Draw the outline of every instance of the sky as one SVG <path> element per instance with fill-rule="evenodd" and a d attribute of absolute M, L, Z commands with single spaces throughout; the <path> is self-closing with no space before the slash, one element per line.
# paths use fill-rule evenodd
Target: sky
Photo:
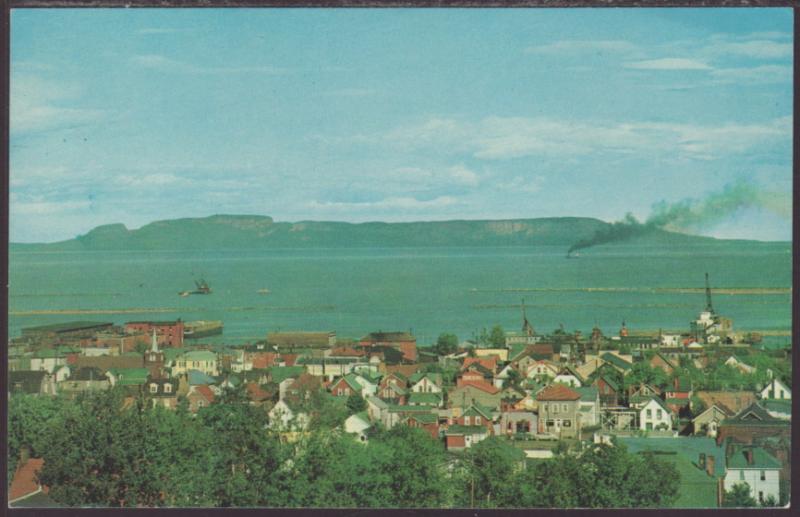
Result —
<path fill-rule="evenodd" d="M 10 230 L 12 242 L 48 242 L 73 238 L 99 225 L 121 222 L 132 229 L 156 220 L 224 214 L 267 214 L 276 220 L 405 221 L 586 216 L 614 222 L 629 213 L 645 221 L 656 204 L 703 199 L 739 185 L 758 192 L 757 201 L 736 206 L 730 213 L 682 230 L 723 238 L 791 239 L 792 9 L 408 9 L 197 9 L 14 9 L 11 14 L 10 181 Z"/>

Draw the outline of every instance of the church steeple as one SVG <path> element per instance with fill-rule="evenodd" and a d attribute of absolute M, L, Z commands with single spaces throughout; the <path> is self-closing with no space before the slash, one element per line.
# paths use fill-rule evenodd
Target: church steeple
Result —
<path fill-rule="evenodd" d="M 151 348 L 151 352 L 157 353 L 159 352 L 157 338 L 155 329 L 153 329 L 152 333 Z"/>
<path fill-rule="evenodd" d="M 528 320 L 526 316 L 525 305 L 525 301 L 526 300 L 522 299 L 522 311 L 523 323 L 522 330 L 523 334 L 530 337 L 534 335 L 535 333 L 534 329 Z"/>

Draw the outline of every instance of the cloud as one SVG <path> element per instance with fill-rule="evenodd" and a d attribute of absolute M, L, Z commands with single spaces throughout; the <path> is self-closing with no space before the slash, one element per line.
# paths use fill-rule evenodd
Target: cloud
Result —
<path fill-rule="evenodd" d="M 242 66 L 228 67 L 206 66 L 192 64 L 173 59 L 162 55 L 154 54 L 132 56 L 131 62 L 136 65 L 146 68 L 178 73 L 193 74 L 207 74 L 211 75 L 220 74 L 243 73 L 252 73 L 278 75 L 286 73 L 287 69 L 269 66 Z"/>
<path fill-rule="evenodd" d="M 373 138 L 372 143 L 399 147 L 403 149 L 426 149 L 453 154 L 466 153 L 483 160 L 501 160 L 533 156 L 562 158 L 601 153 L 620 155 L 640 154 L 652 157 L 656 153 L 662 153 L 670 156 L 704 160 L 744 153 L 770 143 L 791 142 L 791 117 L 785 117 L 762 123 L 705 125 L 640 121 L 624 122 L 609 122 L 575 121 L 559 119 L 515 117 L 489 117 L 473 122 L 437 117 L 414 126 L 399 128 Z"/>
<path fill-rule="evenodd" d="M 18 73 L 12 75 L 10 86 L 10 129 L 12 137 L 20 135 L 91 124 L 103 120 L 110 113 L 106 110 L 80 107 L 76 107 L 83 92 L 77 85 L 45 80 L 36 75 Z M 69 107 L 61 105 L 69 103 Z"/>
<path fill-rule="evenodd" d="M 307 203 L 307 207 L 311 209 L 318 210 L 322 209 L 326 210 L 347 211 L 354 210 L 358 211 L 371 210 L 381 211 L 386 210 L 398 210 L 413 211 L 424 210 L 448 207 L 460 204 L 459 200 L 452 196 L 442 196 L 429 200 L 420 200 L 413 197 L 388 197 L 378 201 L 358 202 L 335 202 L 325 201 L 321 202 L 316 200 Z"/>
<path fill-rule="evenodd" d="M 790 42 L 779 42 L 767 40 L 753 40 L 742 42 L 725 42 L 714 45 L 710 50 L 715 53 L 722 54 L 736 55 L 762 59 L 772 59 L 783 58 L 792 56 L 793 46 Z"/>
<path fill-rule="evenodd" d="M 713 68 L 707 64 L 698 60 L 682 58 L 662 58 L 630 62 L 624 64 L 624 68 L 647 70 L 709 70 Z"/>
<path fill-rule="evenodd" d="M 184 181 L 179 177 L 173 174 L 165 174 L 132 175 L 122 175 L 115 178 L 116 182 L 127 187 L 139 187 L 162 186 Z"/>
<path fill-rule="evenodd" d="M 761 65 L 763 66 L 736 68 L 724 68 L 713 70 L 711 74 L 717 84 L 747 83 L 758 84 L 778 83 L 791 81 L 793 77 L 793 70 L 791 66 L 787 65 Z"/>
<path fill-rule="evenodd" d="M 85 210 L 89 208 L 91 204 L 90 200 L 67 201 L 57 201 L 33 200 L 14 202 L 12 198 L 9 207 L 12 216 L 22 215 L 26 216 L 49 215 L 55 215 L 68 213 L 72 213 Z"/>
<path fill-rule="evenodd" d="M 558 54 L 581 53 L 620 52 L 632 52 L 639 48 L 629 41 L 621 40 L 563 40 L 543 45 L 529 47 L 525 49 L 525 53 L 530 54 Z"/>

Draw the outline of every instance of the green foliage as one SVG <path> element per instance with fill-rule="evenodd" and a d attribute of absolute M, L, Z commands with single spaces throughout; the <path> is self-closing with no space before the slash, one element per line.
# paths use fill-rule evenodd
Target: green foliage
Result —
<path fill-rule="evenodd" d="M 723 507 L 730 507 L 741 508 L 744 507 L 755 507 L 757 503 L 754 498 L 750 495 L 750 486 L 745 482 L 741 482 L 733 485 L 731 490 L 725 492 L 723 500 Z"/>
<path fill-rule="evenodd" d="M 662 369 L 653 367 L 646 362 L 634 362 L 628 375 L 623 377 L 624 387 L 637 386 L 642 383 L 649 384 L 662 388 L 669 384 L 669 377 Z"/>
<path fill-rule="evenodd" d="M 494 437 L 489 437 L 474 445 L 467 452 L 464 461 L 466 468 L 463 474 L 464 498 L 469 500 L 463 502 L 473 507 L 495 508 L 517 506 L 521 488 L 515 478 L 517 474 L 524 467 L 524 455 L 521 450 L 510 445 L 504 440 Z"/>
<path fill-rule="evenodd" d="M 48 445 L 45 436 L 41 431 L 65 406 L 71 403 L 68 399 L 24 394 L 15 394 L 8 400 L 8 421 L 7 478 L 9 485 L 16 469 L 22 447 L 27 447 L 32 457 L 41 457 Z"/>
<path fill-rule="evenodd" d="M 367 402 L 359 393 L 354 393 L 348 397 L 346 404 L 347 409 L 350 415 L 364 411 L 367 409 Z"/>
<path fill-rule="evenodd" d="M 488 338 L 488 343 L 495 347 L 505 347 L 505 332 L 500 325 L 495 325 L 491 330 L 491 332 Z"/>
<path fill-rule="evenodd" d="M 433 348 L 434 351 L 439 355 L 447 355 L 456 352 L 458 348 L 458 339 L 457 335 L 444 333 L 438 336 L 437 341 Z"/>
<path fill-rule="evenodd" d="M 304 405 L 304 410 L 308 411 L 311 417 L 309 424 L 309 429 L 313 431 L 316 430 L 333 429 L 342 425 L 348 416 L 348 410 L 344 399 L 340 397 L 336 397 L 324 391 L 316 391 L 311 394 L 309 399 Z"/>

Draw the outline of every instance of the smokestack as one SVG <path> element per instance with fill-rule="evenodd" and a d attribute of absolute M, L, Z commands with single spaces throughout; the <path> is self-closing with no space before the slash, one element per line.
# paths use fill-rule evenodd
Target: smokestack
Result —
<path fill-rule="evenodd" d="M 706 462 L 706 471 L 709 476 L 714 477 L 715 458 L 714 455 L 708 455 Z"/>

